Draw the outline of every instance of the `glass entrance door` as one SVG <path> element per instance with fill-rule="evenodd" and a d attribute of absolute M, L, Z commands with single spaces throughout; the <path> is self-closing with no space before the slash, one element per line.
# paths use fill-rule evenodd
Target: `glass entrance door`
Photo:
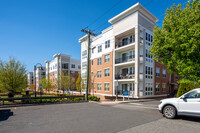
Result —
<path fill-rule="evenodd" d="M 124 91 L 128 91 L 128 85 L 126 84 L 122 84 L 122 93 Z"/>

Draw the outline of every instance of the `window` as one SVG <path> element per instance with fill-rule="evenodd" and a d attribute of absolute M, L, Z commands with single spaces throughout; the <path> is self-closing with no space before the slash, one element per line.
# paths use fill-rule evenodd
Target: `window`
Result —
<path fill-rule="evenodd" d="M 93 77 L 93 72 L 91 72 L 91 77 Z"/>
<path fill-rule="evenodd" d="M 75 64 L 71 64 L 71 68 L 75 68 Z"/>
<path fill-rule="evenodd" d="M 81 65 L 78 65 L 78 69 L 81 69 Z"/>
<path fill-rule="evenodd" d="M 109 48 L 110 46 L 110 40 L 106 41 L 105 42 L 105 48 Z"/>
<path fill-rule="evenodd" d="M 97 78 L 101 78 L 101 71 L 97 71 Z"/>
<path fill-rule="evenodd" d="M 200 98 L 200 92 L 199 92 L 195 90 L 195 91 L 190 92 L 184 96 L 186 97 L 184 98 Z"/>
<path fill-rule="evenodd" d="M 93 59 L 91 64 L 93 65 Z"/>
<path fill-rule="evenodd" d="M 105 69 L 105 77 L 111 76 L 110 75 L 110 69 L 108 68 L 109 69 Z"/>
<path fill-rule="evenodd" d="M 95 48 L 96 47 L 92 48 L 92 53 L 94 53 Z"/>
<path fill-rule="evenodd" d="M 104 89 L 105 91 L 109 91 L 109 83 L 104 83 Z"/>
<path fill-rule="evenodd" d="M 98 53 L 101 52 L 102 52 L 102 45 L 98 46 Z"/>
<path fill-rule="evenodd" d="M 145 69 L 146 78 L 151 79 L 153 78 L 153 68 L 151 67 L 146 66 Z"/>
<path fill-rule="evenodd" d="M 97 90 L 100 91 L 101 91 L 102 85 L 103 84 L 99 83 L 97 85 Z"/>
<path fill-rule="evenodd" d="M 129 89 L 130 91 L 134 91 L 134 83 L 130 83 L 129 85 Z"/>
<path fill-rule="evenodd" d="M 160 92 L 160 83 L 156 83 L 156 92 Z"/>
<path fill-rule="evenodd" d="M 101 65 L 102 63 L 101 62 L 101 58 L 98 58 L 98 60 L 97 65 Z"/>
<path fill-rule="evenodd" d="M 162 91 L 165 92 L 166 92 L 166 84 L 162 84 Z"/>
<path fill-rule="evenodd" d="M 85 50 L 82 52 L 82 56 L 88 55 L 87 54 L 87 50 Z"/>
<path fill-rule="evenodd" d="M 166 78 L 166 70 L 163 69 L 163 74 L 162 72 L 163 78 Z"/>
<path fill-rule="evenodd" d="M 62 68 L 64 69 L 68 69 L 68 64 L 62 64 Z"/>
<path fill-rule="evenodd" d="M 158 68 L 156 68 L 156 77 L 160 77 L 160 69 Z"/>
<path fill-rule="evenodd" d="M 145 86 L 145 95 L 149 96 L 147 95 L 153 95 L 153 84 L 151 83 L 146 83 Z"/>
<path fill-rule="evenodd" d="M 105 62 L 109 62 L 110 60 L 110 54 L 106 54 L 108 55 L 105 55 Z"/>
<path fill-rule="evenodd" d="M 130 76 L 131 75 L 135 74 L 135 67 L 130 67 L 129 72 Z"/>
<path fill-rule="evenodd" d="M 72 76 L 75 76 L 75 71 L 71 71 Z"/>

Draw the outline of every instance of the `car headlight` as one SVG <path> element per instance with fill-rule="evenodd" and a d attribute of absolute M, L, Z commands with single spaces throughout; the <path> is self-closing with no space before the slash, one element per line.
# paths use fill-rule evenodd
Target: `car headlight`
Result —
<path fill-rule="evenodd" d="M 162 102 L 163 101 L 160 101 L 160 105 Z"/>

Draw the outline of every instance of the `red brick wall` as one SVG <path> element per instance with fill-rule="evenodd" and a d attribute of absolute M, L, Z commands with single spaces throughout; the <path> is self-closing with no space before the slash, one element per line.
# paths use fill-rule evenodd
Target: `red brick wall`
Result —
<path fill-rule="evenodd" d="M 96 93 L 110 94 L 111 96 L 113 93 L 113 53 L 111 52 L 109 53 L 105 54 L 101 56 L 102 60 L 102 64 L 101 65 L 97 65 L 98 58 L 93 59 L 93 65 L 91 65 L 92 61 L 91 59 L 90 62 L 90 69 L 91 71 L 89 72 L 93 72 L 93 77 L 91 77 L 90 81 L 92 82 L 90 83 L 94 83 L 94 90 L 92 89 L 90 89 L 90 92 L 92 95 L 93 91 Z M 110 75 L 109 77 L 105 77 L 104 69 L 105 69 L 108 68 L 110 69 Z M 109 92 L 104 90 L 104 83 L 109 83 L 110 85 Z M 109 54 L 110 54 L 110 61 L 106 63 L 105 62 L 105 55 L 106 55 Z M 101 83 L 102 86 L 101 91 L 98 91 L 97 88 L 97 84 L 100 83 Z M 97 78 L 97 71 L 98 71 L 101 70 L 101 78 Z M 91 86 L 90 88 L 93 88 L 92 84 Z M 91 73 L 90 74 L 91 76 Z"/>

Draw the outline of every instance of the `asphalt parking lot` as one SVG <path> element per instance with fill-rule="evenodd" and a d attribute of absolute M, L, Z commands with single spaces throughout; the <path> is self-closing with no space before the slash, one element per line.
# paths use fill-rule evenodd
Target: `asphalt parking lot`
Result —
<path fill-rule="evenodd" d="M 37 106 L 15 107 L 4 109 L 0 109 L 0 133 L 60 133 L 64 132 L 69 133 L 106 133 L 123 132 L 127 133 L 131 132 L 146 133 L 163 133 L 167 132 L 186 133 L 196 133 L 200 131 L 200 120 L 196 118 L 181 117 L 174 120 L 170 120 L 163 118 L 161 114 L 157 111 L 157 101 L 151 101 L 147 102 L 128 103 L 118 104 L 111 104 L 103 105 L 92 103 L 79 103 L 63 104 L 41 105 Z"/>

